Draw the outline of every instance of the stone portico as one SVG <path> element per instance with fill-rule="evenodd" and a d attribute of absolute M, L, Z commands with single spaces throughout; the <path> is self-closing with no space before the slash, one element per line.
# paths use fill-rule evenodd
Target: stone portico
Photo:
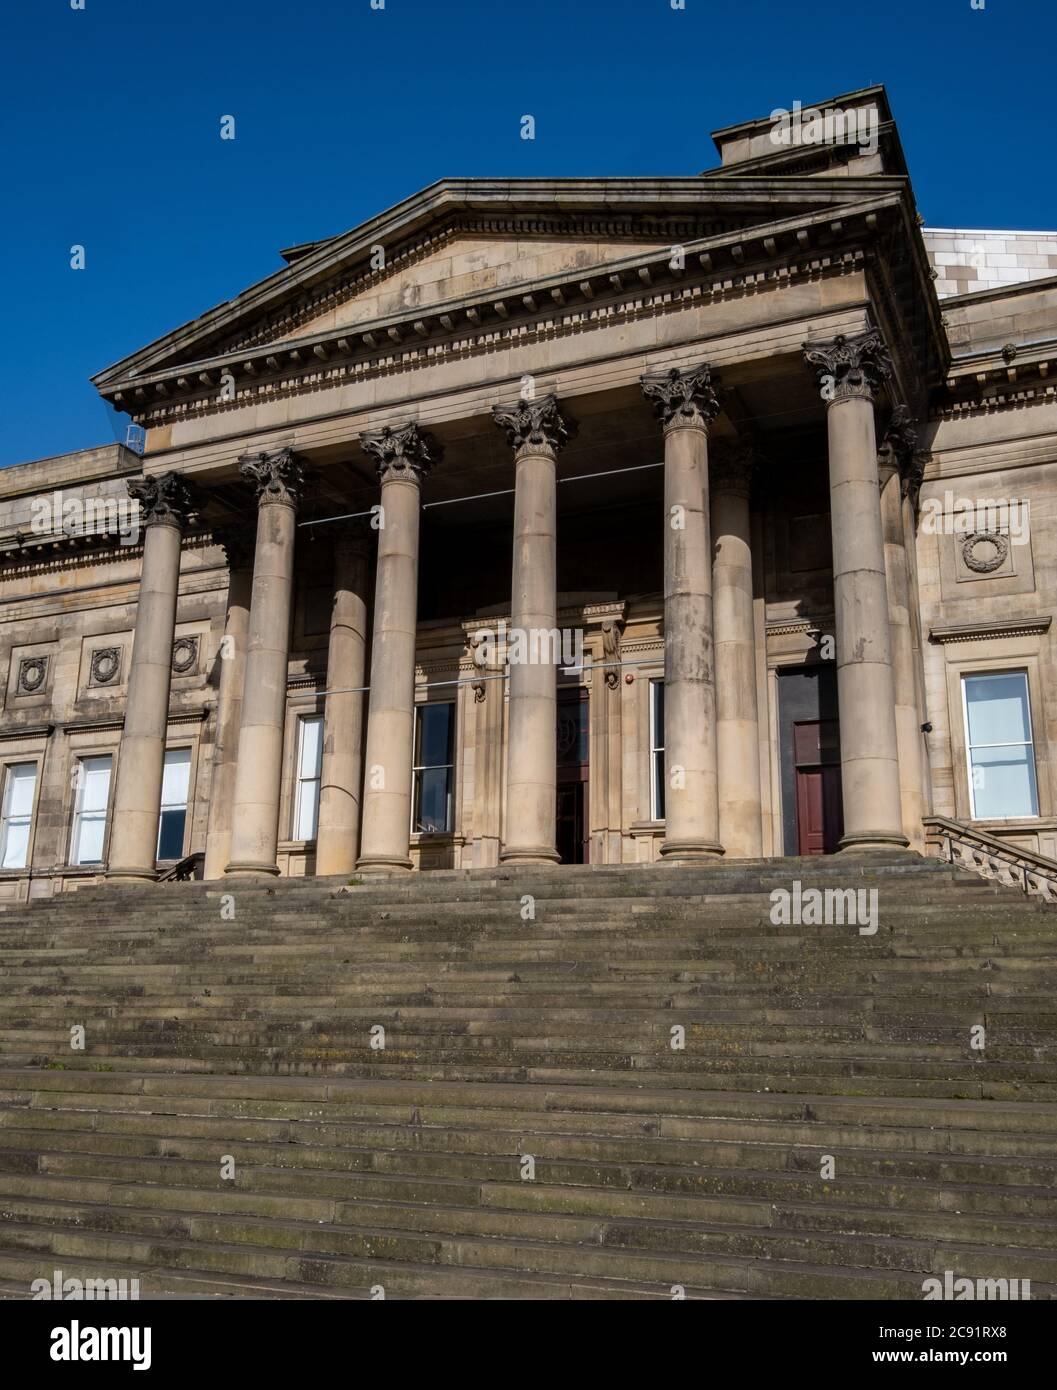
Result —
<path fill-rule="evenodd" d="M 104 873 L 120 880 L 152 878 L 173 859 L 202 852 L 195 872 L 211 879 L 579 862 L 672 864 L 801 853 L 925 848 L 924 818 L 937 811 L 1052 855 L 1057 827 L 1050 768 L 1057 711 L 1046 589 L 1056 567 L 1047 528 L 1057 427 L 1044 342 L 1057 338 L 1057 282 L 1035 281 L 942 301 L 886 97 L 876 88 L 834 100 L 880 112 L 880 146 L 776 147 L 765 119 L 716 133 L 721 166 L 687 179 L 444 180 L 352 232 L 285 251 L 284 270 L 95 377 L 100 393 L 146 432 L 142 458 L 119 446 L 5 471 L 0 480 L 4 767 L 34 768 L 28 862 L 0 871 L 0 894 L 17 899 L 64 890 Z M 972 773 L 987 760 L 966 716 L 967 676 L 1024 673 L 1035 793 L 1033 815 L 979 816 Z M 1033 523 L 1026 546 L 1000 530 L 941 534 L 921 527 L 922 504 L 954 488 L 970 497 L 1030 497 Z M 29 527 L 33 500 L 60 490 L 70 499 L 135 497 L 141 525 L 126 543 L 104 530 Z M 517 634 L 574 634 L 583 661 L 514 659 Z"/>

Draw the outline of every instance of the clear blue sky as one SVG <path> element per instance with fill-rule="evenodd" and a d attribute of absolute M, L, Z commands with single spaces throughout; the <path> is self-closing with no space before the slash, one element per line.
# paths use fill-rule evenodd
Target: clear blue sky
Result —
<path fill-rule="evenodd" d="M 1055 0 L 989 0 L 980 12 L 967 0 L 885 0 L 807 5 L 800 0 L 688 0 L 682 12 L 665 0 L 389 0 L 381 12 L 363 0 L 87 0 L 79 11 L 66 0 L 6 0 L 0 33 L 6 214 L 0 222 L 5 280 L 2 465 L 113 441 L 125 428 L 90 387 L 88 376 L 280 267 L 279 247 L 344 231 L 440 177 L 691 174 L 716 163 L 710 130 L 880 81 L 888 87 L 923 214 L 931 226 L 1057 228 L 1053 148 L 1053 67 L 1057 44 Z M 536 116 L 536 141 L 520 139 L 520 117 Z M 69 247 L 86 246 L 86 269 L 71 270 Z M 223 115 L 236 117 L 236 140 L 218 138 Z"/>

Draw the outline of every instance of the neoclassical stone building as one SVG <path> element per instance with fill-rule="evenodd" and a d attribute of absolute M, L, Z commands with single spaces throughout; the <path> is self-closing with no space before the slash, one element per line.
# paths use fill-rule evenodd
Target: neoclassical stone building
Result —
<path fill-rule="evenodd" d="M 715 133 L 721 164 L 697 177 L 441 181 L 348 233 L 287 249 L 277 273 L 97 375 L 97 390 L 145 433 L 143 455 L 117 445 L 13 467 L 0 474 L 1 899 L 46 896 L 96 878 L 150 879 L 191 855 L 207 878 L 576 862 L 603 864 L 910 847 L 921 852 L 934 822 L 1057 855 L 1057 702 L 1050 617 L 1057 582 L 1057 404 L 1048 365 L 1057 335 L 1057 235 L 924 230 L 885 93 L 876 87 L 825 103 L 877 138 L 779 139 L 773 114 Z"/>

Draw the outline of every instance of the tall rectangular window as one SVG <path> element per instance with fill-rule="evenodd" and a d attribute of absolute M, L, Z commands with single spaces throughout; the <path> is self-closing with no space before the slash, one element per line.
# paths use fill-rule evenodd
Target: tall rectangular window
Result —
<path fill-rule="evenodd" d="M 304 841 L 316 839 L 317 829 L 321 771 L 323 720 L 320 716 L 306 716 L 299 719 L 299 728 L 294 825 L 294 839 Z"/>
<path fill-rule="evenodd" d="M 963 688 L 969 779 L 973 819 L 984 819 L 1038 816 L 1038 802 L 1027 676 L 1025 671 L 963 676 Z"/>
<path fill-rule="evenodd" d="M 0 827 L 0 867 L 7 869 L 26 868 L 37 771 L 36 762 L 10 764 L 6 770 L 3 789 L 2 820 Z"/>
<path fill-rule="evenodd" d="M 664 754 L 665 748 L 664 717 L 664 679 L 650 680 L 650 754 L 651 776 L 651 815 L 654 820 L 663 820 L 665 816 Z"/>
<path fill-rule="evenodd" d="M 442 833 L 453 829 L 453 780 L 454 704 L 450 702 L 434 702 L 416 706 L 414 758 L 413 809 L 412 830 L 419 833 Z"/>
<path fill-rule="evenodd" d="M 166 750 L 164 757 L 163 783 L 160 809 L 157 857 L 159 861 L 180 860 L 183 856 L 189 788 L 190 758 L 191 749 Z"/>
<path fill-rule="evenodd" d="M 112 760 L 111 754 L 81 758 L 78 767 L 78 788 L 76 796 L 70 860 L 73 865 L 102 864 L 109 795 Z"/>

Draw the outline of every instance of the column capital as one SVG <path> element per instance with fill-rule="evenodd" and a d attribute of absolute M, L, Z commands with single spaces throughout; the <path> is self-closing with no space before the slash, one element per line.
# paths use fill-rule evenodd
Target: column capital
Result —
<path fill-rule="evenodd" d="M 335 556 L 343 559 L 368 555 L 372 537 L 372 530 L 369 517 L 357 517 L 345 520 L 335 528 L 334 541 Z"/>
<path fill-rule="evenodd" d="M 724 438 L 710 442 L 708 467 L 710 482 L 715 490 L 729 492 L 746 497 L 750 497 L 756 466 L 756 455 L 750 442 L 742 438 L 730 439 Z"/>
<path fill-rule="evenodd" d="M 288 447 L 274 452 L 249 454 L 239 459 L 239 470 L 242 477 L 255 486 L 258 505 L 275 504 L 290 506 L 297 509 L 305 482 L 305 470 L 299 457 Z"/>
<path fill-rule="evenodd" d="M 806 361 L 814 370 L 816 380 L 828 403 L 857 398 L 875 401 L 879 390 L 891 376 L 893 369 L 890 355 L 879 330 L 870 329 L 855 336 L 838 335 L 835 339 L 802 344 Z"/>
<path fill-rule="evenodd" d="M 430 434 L 413 421 L 403 425 L 384 427 L 376 431 L 365 431 L 360 434 L 360 446 L 375 462 L 381 483 L 399 479 L 417 483 L 443 459 L 443 448 Z"/>
<path fill-rule="evenodd" d="M 720 413 L 721 403 L 717 392 L 718 378 L 713 378 L 710 365 L 704 363 L 681 372 L 678 368 L 644 373 L 640 378 L 641 389 L 648 400 L 652 401 L 656 416 L 662 421 L 665 432 L 674 428 L 692 427 L 706 430 L 714 418 Z"/>
<path fill-rule="evenodd" d="M 161 475 L 148 475 L 126 482 L 129 496 L 139 502 L 141 516 L 144 526 L 169 525 L 182 529 L 186 524 L 190 514 L 197 510 L 197 492 L 193 485 L 179 473 L 171 472 Z"/>
<path fill-rule="evenodd" d="M 229 570 L 233 572 L 252 568 L 255 545 L 255 536 L 252 522 L 248 521 L 241 524 L 230 523 L 213 527 L 213 537 L 216 544 L 224 550 Z"/>
<path fill-rule="evenodd" d="M 538 398 L 520 399 L 513 407 L 492 406 L 493 422 L 506 433 L 509 445 L 515 450 L 515 458 L 522 453 L 549 453 L 553 458 L 577 433 L 577 425 L 562 414 L 559 408 L 557 395 L 552 393 Z"/>
<path fill-rule="evenodd" d="M 898 472 L 904 480 L 913 464 L 917 440 L 916 422 L 905 405 L 900 404 L 894 408 L 878 445 L 878 465 L 883 481 Z"/>

